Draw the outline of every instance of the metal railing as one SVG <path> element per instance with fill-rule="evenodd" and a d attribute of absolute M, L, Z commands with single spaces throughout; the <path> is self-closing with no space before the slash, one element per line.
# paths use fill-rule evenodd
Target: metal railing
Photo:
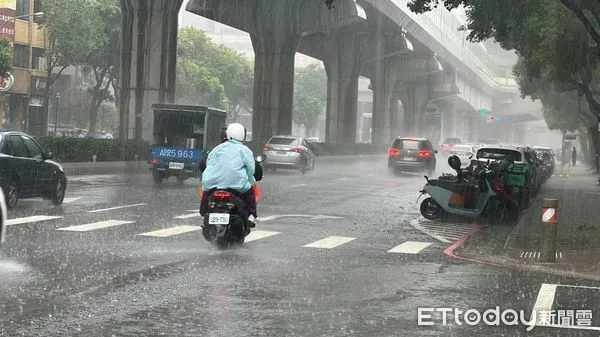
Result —
<path fill-rule="evenodd" d="M 514 77 L 500 75 L 494 69 L 496 65 L 491 56 L 487 54 L 483 47 L 475 43 L 471 43 L 466 40 L 467 32 L 463 31 L 459 31 L 459 27 L 466 23 L 461 21 L 455 13 L 447 11 L 444 6 L 440 6 L 432 11 L 422 14 L 413 13 L 407 6 L 408 0 L 392 0 L 396 5 L 430 35 L 435 39 L 446 49 L 460 60 L 468 67 L 473 70 L 484 79 L 486 78 L 503 87 L 514 88 L 519 87 Z"/>

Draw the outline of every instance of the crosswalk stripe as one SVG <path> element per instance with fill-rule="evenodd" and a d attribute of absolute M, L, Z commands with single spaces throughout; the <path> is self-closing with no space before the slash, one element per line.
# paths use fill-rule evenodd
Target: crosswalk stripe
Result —
<path fill-rule="evenodd" d="M 134 207 L 148 205 L 145 203 L 141 203 L 137 204 L 127 205 L 113 207 L 109 208 L 94 210 L 90 210 L 86 212 L 90 213 L 93 213 L 106 211 L 120 209 Z"/>
<path fill-rule="evenodd" d="M 557 284 L 549 284 L 543 283 L 540 288 L 534 307 L 532 311 L 532 316 L 537 312 L 538 313 L 542 311 L 551 311 L 554 301 L 557 288 Z M 536 317 L 530 317 L 533 319 L 538 318 Z"/>
<path fill-rule="evenodd" d="M 189 226 L 186 225 L 182 226 L 178 226 L 154 231 L 138 234 L 139 236 L 158 237 L 167 237 L 186 233 L 201 230 L 202 227 L 198 226 Z"/>
<path fill-rule="evenodd" d="M 424 249 L 431 245 L 432 245 L 432 243 L 422 242 L 417 242 L 409 241 L 401 244 L 389 250 L 388 252 L 393 253 L 416 254 L 420 252 Z"/>
<path fill-rule="evenodd" d="M 23 224 L 35 222 L 45 221 L 50 220 L 60 219 L 63 217 L 59 216 L 50 216 L 40 215 L 37 215 L 33 216 L 19 218 L 16 218 L 7 220 L 6 224 L 7 226 Z"/>
<path fill-rule="evenodd" d="M 281 232 L 256 230 L 257 231 L 253 231 L 245 238 L 245 242 L 249 242 L 254 241 L 272 236 L 280 234 L 280 233 Z"/>
<path fill-rule="evenodd" d="M 188 214 L 176 216 L 173 218 L 180 219 L 186 219 L 191 218 L 200 217 L 200 214 L 198 213 L 192 213 Z"/>
<path fill-rule="evenodd" d="M 62 231 L 73 231 L 80 232 L 89 231 L 111 227 L 117 226 L 121 225 L 134 223 L 135 221 L 110 220 L 109 220 L 104 221 L 86 224 L 55 229 Z"/>
<path fill-rule="evenodd" d="M 357 239 L 352 237 L 331 236 L 305 245 L 302 247 L 315 248 L 320 248 L 331 249 L 341 245 Z"/>

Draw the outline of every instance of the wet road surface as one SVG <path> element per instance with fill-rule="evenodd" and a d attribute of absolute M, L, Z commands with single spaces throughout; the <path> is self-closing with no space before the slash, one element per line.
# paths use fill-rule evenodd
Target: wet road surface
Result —
<path fill-rule="evenodd" d="M 416 201 L 424 182 L 421 174 L 392 175 L 387 172 L 385 160 L 365 159 L 317 163 L 316 171 L 304 175 L 294 172 L 267 173 L 260 185 L 263 197 L 259 204 L 260 222 L 242 247 L 220 252 L 204 241 L 199 230 L 197 180 L 189 180 L 182 186 L 171 180 L 156 187 L 150 175 L 71 177 L 65 205 L 55 209 L 42 200 L 23 200 L 10 216 L 7 243 L 0 256 L 0 336 L 465 336 L 600 336 L 600 321 L 599 284 L 454 261 L 442 253 L 449 244 L 437 239 L 455 239 L 468 232 L 469 226 L 448 224 L 427 228 L 432 237 L 410 225 L 420 216 Z M 483 311 L 498 307 L 500 315 L 506 310 L 523 310 L 528 321 L 533 308 L 552 310 L 554 324 L 580 323 L 580 329 L 537 327 L 527 333 L 527 325 L 507 326 L 513 319 L 509 315 L 496 326 L 470 325 L 460 315 L 458 324 L 452 312 L 445 326 L 440 313 L 422 319 L 435 325 L 418 325 L 418 308 L 451 308 Z M 591 320 L 586 312 L 569 310 L 592 310 Z"/>

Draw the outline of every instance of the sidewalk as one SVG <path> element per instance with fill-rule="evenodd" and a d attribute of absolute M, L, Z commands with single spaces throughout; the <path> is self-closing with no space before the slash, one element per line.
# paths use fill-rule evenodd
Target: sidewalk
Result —
<path fill-rule="evenodd" d="M 560 168 L 558 167 L 554 177 L 548 180 L 529 209 L 522 214 L 519 222 L 515 227 L 507 226 L 487 227 L 472 237 L 458 253 L 463 256 L 514 267 L 588 279 L 600 280 L 600 188 L 597 175 L 582 164 L 571 168 L 570 176 L 560 176 Z M 543 198 L 554 198 L 559 200 L 558 211 L 558 225 L 557 258 L 556 263 L 539 263 L 539 237 L 543 225 L 541 221 L 541 203 Z"/>

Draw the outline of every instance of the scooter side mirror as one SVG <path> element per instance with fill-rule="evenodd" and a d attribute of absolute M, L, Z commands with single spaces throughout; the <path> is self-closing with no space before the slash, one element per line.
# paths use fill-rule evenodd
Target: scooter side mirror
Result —
<path fill-rule="evenodd" d="M 256 157 L 256 161 L 259 163 L 263 162 L 266 158 L 266 155 L 259 155 Z"/>
<path fill-rule="evenodd" d="M 450 167 L 456 171 L 459 171 L 461 167 L 461 162 L 459 158 L 455 155 L 452 156 L 448 158 L 448 163 Z"/>

